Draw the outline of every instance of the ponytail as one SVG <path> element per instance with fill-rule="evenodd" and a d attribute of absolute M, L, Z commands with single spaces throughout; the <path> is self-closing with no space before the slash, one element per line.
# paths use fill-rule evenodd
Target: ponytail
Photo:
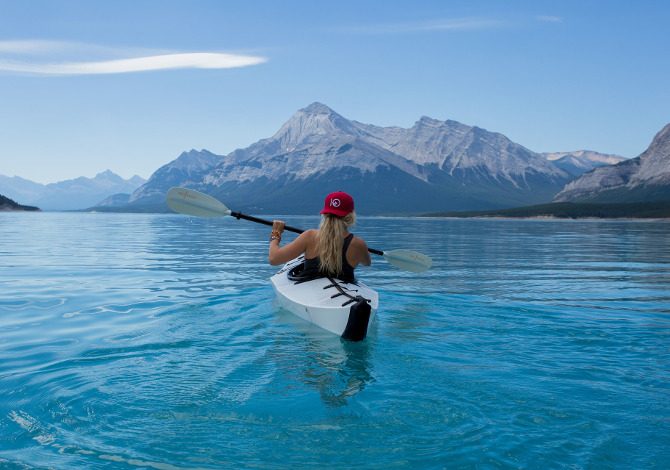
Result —
<path fill-rule="evenodd" d="M 320 270 L 333 276 L 339 276 L 342 272 L 342 253 L 344 236 L 348 228 L 354 224 L 356 219 L 355 212 L 352 212 L 343 217 L 338 217 L 332 214 L 323 214 L 317 238 L 317 248 L 320 261 Z"/>

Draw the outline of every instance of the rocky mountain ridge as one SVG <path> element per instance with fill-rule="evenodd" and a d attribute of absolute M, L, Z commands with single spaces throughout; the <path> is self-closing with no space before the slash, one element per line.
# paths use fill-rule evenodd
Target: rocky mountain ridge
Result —
<path fill-rule="evenodd" d="M 189 186 L 198 185 L 207 174 L 211 170 L 222 161 L 223 157 L 214 154 L 206 150 L 197 151 L 193 149 L 183 153 L 176 159 L 161 167 L 153 173 L 148 181 L 131 193 L 126 204 L 137 206 L 162 204 L 168 189 L 174 186 Z"/>
<path fill-rule="evenodd" d="M 569 183 L 555 198 L 556 202 L 629 202 L 665 200 L 670 200 L 670 123 L 660 130 L 656 135 L 648 148 L 638 157 L 620 162 L 616 165 L 598 168 Z"/>
<path fill-rule="evenodd" d="M 246 148 L 236 150 L 225 156 L 217 156 L 208 152 L 187 152 L 154 173 L 146 184 L 133 193 L 128 209 L 153 207 L 157 210 L 164 208 L 164 193 L 170 186 L 183 185 L 218 196 L 241 210 L 260 212 L 315 213 L 325 193 L 332 189 L 347 190 L 358 195 L 359 209 L 374 214 L 412 213 L 436 210 L 502 207 L 547 202 L 571 179 L 570 175 L 541 156 L 497 133 L 452 121 L 441 121 L 422 116 L 411 128 L 374 126 L 347 119 L 321 103 L 313 103 L 290 117 L 271 138 L 262 139 Z"/>

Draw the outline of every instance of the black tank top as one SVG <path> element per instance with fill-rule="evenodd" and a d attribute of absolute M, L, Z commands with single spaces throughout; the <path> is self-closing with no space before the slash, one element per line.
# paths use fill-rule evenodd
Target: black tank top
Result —
<path fill-rule="evenodd" d="M 346 254 L 354 235 L 350 233 L 344 240 L 342 254 L 342 273 L 335 277 L 345 282 L 351 283 L 355 282 L 354 269 L 347 261 Z M 329 273 L 322 273 L 319 268 L 320 260 L 318 256 L 314 258 L 304 260 L 304 267 L 302 276 L 316 276 Z"/>

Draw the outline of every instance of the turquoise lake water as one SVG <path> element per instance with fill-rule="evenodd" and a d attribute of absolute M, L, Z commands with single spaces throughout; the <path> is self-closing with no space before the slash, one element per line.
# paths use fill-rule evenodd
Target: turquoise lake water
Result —
<path fill-rule="evenodd" d="M 265 263 L 269 228 L 233 219 L 198 219 L 175 215 L 34 213 L 0 213 L 0 468 L 118 468 L 175 469 L 243 467 L 270 468 L 670 468 L 670 222 L 453 220 L 360 217 L 356 231 L 377 249 L 413 249 L 433 256 L 434 268 L 417 276 L 394 269 L 378 258 L 358 276 L 381 294 L 378 315 L 365 342 L 349 344 L 277 308 L 269 278 L 276 270 Z M 285 217 L 292 226 L 309 227 L 318 223 L 317 217 Z"/>

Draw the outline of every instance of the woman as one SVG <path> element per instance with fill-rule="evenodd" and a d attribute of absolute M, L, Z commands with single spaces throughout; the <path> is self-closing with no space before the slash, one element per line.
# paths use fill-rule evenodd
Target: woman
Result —
<path fill-rule="evenodd" d="M 305 258 L 303 276 L 329 275 L 347 282 L 355 282 L 354 269 L 360 264 L 368 266 L 372 263 L 366 243 L 360 238 L 354 236 L 348 230 L 355 222 L 354 202 L 352 197 L 346 193 L 339 191 L 330 194 L 326 197 L 323 210 L 321 210 L 322 220 L 318 230 L 314 229 L 308 230 L 299 235 L 295 240 L 280 248 L 281 237 L 286 223 L 280 220 L 274 220 L 269 249 L 269 261 L 271 265 L 277 265 L 285 263 L 304 253 Z"/>

